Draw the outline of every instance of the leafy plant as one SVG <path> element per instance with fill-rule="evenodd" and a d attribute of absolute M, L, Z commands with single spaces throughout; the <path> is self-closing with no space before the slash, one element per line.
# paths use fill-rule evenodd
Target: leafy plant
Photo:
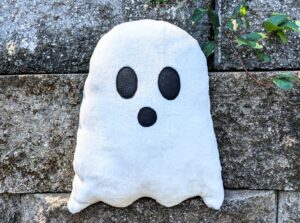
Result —
<path fill-rule="evenodd" d="M 217 39 L 219 32 L 220 23 L 219 22 L 219 17 L 218 15 L 213 9 L 209 8 L 196 8 L 194 12 L 191 19 L 192 19 L 192 23 L 194 24 L 198 22 L 203 19 L 203 17 L 207 15 L 212 24 L 213 32 L 213 40 L 211 40 L 207 42 L 204 43 L 202 47 L 204 53 L 206 57 L 210 56 L 214 51 L 216 45 L 216 41 L 215 40 Z"/>
<path fill-rule="evenodd" d="M 248 70 L 242 59 L 241 53 L 238 49 L 241 47 L 245 47 L 251 50 L 258 60 L 265 62 L 270 62 L 272 58 L 267 53 L 265 46 L 267 43 L 272 44 L 272 39 L 275 38 L 280 39 L 283 44 L 287 43 L 287 31 L 300 32 L 300 21 L 294 20 L 287 15 L 286 14 L 274 13 L 262 23 L 262 28 L 258 31 L 250 31 L 250 21 L 248 17 L 250 10 L 249 6 L 246 4 L 245 0 L 242 0 L 234 9 L 230 17 L 225 20 L 224 34 L 229 40 L 229 44 L 233 50 L 235 56 L 248 76 L 258 84 L 265 87 L 271 87 L 273 84 L 281 89 L 286 90 L 292 89 L 296 82 L 300 84 L 300 77 L 291 72 L 287 72 L 281 73 L 271 79 L 267 79 L 266 81 L 260 81 L 256 79 L 255 75 L 248 71 Z M 202 49 L 206 57 L 208 57 L 213 54 L 217 43 L 219 31 L 220 23 L 219 17 L 215 10 L 210 6 L 207 7 L 195 9 L 191 18 L 193 26 L 198 23 L 204 18 L 207 17 L 212 26 L 212 37 L 202 45 Z M 168 2 L 171 0 L 146 0 L 147 3 L 163 4 Z M 197 0 L 193 0 L 193 2 L 197 2 Z"/>
<path fill-rule="evenodd" d="M 253 31 L 255 32 L 249 32 L 250 26 L 250 22 L 248 18 L 249 6 L 242 0 L 234 9 L 224 28 L 225 29 L 224 33 L 228 38 L 235 55 L 243 68 L 249 76 L 259 84 L 263 86 L 271 86 L 267 83 L 258 81 L 247 69 L 237 48 L 244 46 L 250 49 L 258 59 L 264 62 L 271 62 L 271 57 L 266 52 L 265 46 L 267 41 L 270 41 L 272 37 L 279 38 L 283 44 L 287 44 L 287 31 L 300 32 L 300 21 L 294 20 L 287 15 L 284 14 L 274 13 L 262 23 L 265 32 Z M 204 43 L 202 48 L 207 58 L 214 52 L 218 35 L 219 26 L 220 26 L 218 14 L 212 9 L 208 7 L 209 8 L 199 8 L 195 9 L 191 19 L 193 25 L 202 20 L 207 15 L 211 24 L 212 22 L 213 32 L 212 39 Z M 295 83 L 300 83 L 300 78 L 292 73 L 281 73 L 271 80 L 274 85 L 284 90 L 288 90 L 292 88 Z"/>
<path fill-rule="evenodd" d="M 277 36 L 281 39 L 282 43 L 285 44 L 287 43 L 287 38 L 286 31 L 293 31 L 300 32 L 300 21 L 293 20 L 286 15 L 284 14 L 279 14 L 273 13 L 271 17 L 267 19 L 264 23 L 264 27 L 265 29 L 268 34 L 273 34 Z"/>
<path fill-rule="evenodd" d="M 226 27 L 230 30 L 235 32 L 236 31 L 237 31 L 239 27 L 243 24 L 247 30 L 250 26 L 250 23 L 247 17 L 247 15 L 249 8 L 245 3 L 243 0 L 242 2 L 237 5 L 234 10 L 231 16 L 229 21 L 226 23 Z"/>

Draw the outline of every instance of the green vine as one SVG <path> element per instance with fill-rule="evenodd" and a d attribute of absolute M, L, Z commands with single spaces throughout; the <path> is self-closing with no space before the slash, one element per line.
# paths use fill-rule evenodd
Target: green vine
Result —
<path fill-rule="evenodd" d="M 244 0 L 242 0 L 234 9 L 230 17 L 225 19 L 224 35 L 229 40 L 229 44 L 233 51 L 235 56 L 243 69 L 250 78 L 260 85 L 268 88 L 274 86 L 274 85 L 284 90 L 291 90 L 295 84 L 300 84 L 300 77 L 293 72 L 283 72 L 271 78 L 262 81 L 256 79 L 255 75 L 250 72 L 245 64 L 241 55 L 243 51 L 240 50 L 242 46 L 246 47 L 251 50 L 258 60 L 267 63 L 271 61 L 272 57 L 266 53 L 267 51 L 265 46 L 267 43 L 271 44 L 280 42 L 285 45 L 287 42 L 288 36 L 288 32 L 300 32 L 300 21 L 292 19 L 292 18 L 285 14 L 279 13 L 272 13 L 261 25 L 265 32 L 256 31 L 250 32 L 250 26 L 249 15 L 250 13 L 249 6 Z M 212 39 L 206 42 L 202 45 L 202 49 L 207 58 L 208 57 L 213 54 L 217 44 L 220 26 L 220 21 L 219 16 L 215 10 L 211 6 L 200 8 L 195 9 L 191 18 L 193 26 L 198 23 L 206 16 L 208 17 L 209 21 L 212 25 Z M 161 4 L 165 4 L 169 2 L 169 0 L 147 0 L 148 3 Z M 274 38 L 280 40 L 273 42 Z M 193 2 L 197 2 L 197 0 L 193 0 Z"/>
<path fill-rule="evenodd" d="M 295 83 L 300 83 L 300 78 L 292 72 L 281 73 L 271 79 L 268 79 L 264 81 L 258 81 L 253 74 L 249 72 L 242 59 L 241 54 L 237 49 L 241 46 L 247 46 L 253 53 L 257 59 L 266 63 L 271 61 L 271 56 L 266 53 L 266 47 L 265 49 L 266 42 L 273 43 L 269 41 L 273 38 L 281 39 L 282 44 L 287 44 L 287 32 L 289 31 L 300 32 L 300 21 L 294 20 L 287 15 L 278 13 L 274 13 L 262 23 L 265 32 L 249 32 L 250 26 L 250 22 L 248 17 L 249 7 L 246 2 L 243 0 L 234 8 L 232 15 L 225 21 L 224 34 L 229 40 L 235 56 L 237 57 L 239 62 L 248 76 L 254 80 L 259 85 L 267 87 L 272 87 L 273 84 L 281 89 L 286 90 L 292 89 Z M 213 40 L 204 43 L 202 47 L 204 52 L 207 57 L 211 55 L 214 51 L 218 37 L 218 33 L 216 30 L 220 27 L 218 14 L 212 8 L 198 8 L 194 10 L 192 18 L 193 25 L 194 24 L 202 20 L 205 15 L 207 15 L 213 27 Z"/>

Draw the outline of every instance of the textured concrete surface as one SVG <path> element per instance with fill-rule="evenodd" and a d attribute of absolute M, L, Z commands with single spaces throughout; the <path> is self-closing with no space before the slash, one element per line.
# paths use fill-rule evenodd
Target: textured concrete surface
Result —
<path fill-rule="evenodd" d="M 96 43 L 100 36 L 122 20 L 121 0 L 117 0 L 109 1 L 105 0 L 99 1 L 94 0 L 88 1 L 80 0 L 76 0 L 69 3 L 62 0 L 48 1 L 27 1 L 21 0 L 13 1 L 5 0 L 0 3 L 1 14 L 0 19 L 0 28 L 2 31 L 0 35 L 1 48 L 0 53 L 1 60 L 0 67 L 0 73 L 35 73 L 74 72 L 87 71 L 88 67 L 88 62 Z"/>
<path fill-rule="evenodd" d="M 20 222 L 21 218 L 21 200 L 20 195 L 0 194 L 0 221 L 1 223 Z"/>
<path fill-rule="evenodd" d="M 191 17 L 195 8 L 198 7 L 206 7 L 212 4 L 214 2 L 211 0 L 207 0 L 195 1 L 187 0 L 171 1 L 167 4 L 158 5 L 150 4 L 145 4 L 146 0 L 134 0 L 132 1 L 128 0 L 124 0 L 122 7 L 124 15 L 125 21 L 129 21 L 141 19 L 151 19 L 164 20 L 176 25 L 187 31 L 189 33 L 201 43 L 208 39 L 210 35 L 210 24 L 205 16 L 203 20 L 199 25 L 192 25 Z"/>
<path fill-rule="evenodd" d="M 76 0 L 69 2 L 62 0 L 48 1 L 44 0 L 40 1 L 20 0 L 13 1 L 7 0 L 0 1 L 0 9 L 1 13 L 0 18 L 0 73 L 4 74 L 29 73 L 71 73 L 88 72 L 88 66 L 90 57 L 96 44 L 102 35 L 108 31 L 114 26 L 122 22 L 144 18 L 161 19 L 174 23 L 188 31 L 198 39 L 208 38 L 209 33 L 207 24 L 200 28 L 192 27 L 190 18 L 193 10 L 196 6 L 192 1 L 178 2 L 174 2 L 165 6 L 145 5 L 144 0 L 99 0 L 101 1 L 93 0 L 88 1 L 82 0 Z"/>
<path fill-rule="evenodd" d="M 279 193 L 278 212 L 278 223 L 296 223 L 300 222 L 300 192 L 281 192 Z"/>
<path fill-rule="evenodd" d="M 0 76 L 0 121 L 2 128 L 0 130 L 0 191 L 18 192 L 43 191 L 63 191 L 70 190 L 70 180 L 73 176 L 72 166 L 72 159 L 76 141 L 75 136 L 77 130 L 78 122 L 79 107 L 85 76 L 77 75 L 43 75 L 41 76 Z"/>
<path fill-rule="evenodd" d="M 273 41 L 271 43 L 266 45 L 266 51 L 272 58 L 271 62 L 266 63 L 260 62 L 256 58 L 246 47 L 238 47 L 239 51 L 244 61 L 246 66 L 250 69 L 262 70 L 265 69 L 269 70 L 284 69 L 300 69 L 300 33 L 288 32 L 288 41 L 287 45 L 283 45 L 280 41 Z M 251 9 L 249 13 L 253 16 L 249 16 L 251 29 L 248 31 L 264 31 L 263 25 L 263 21 L 267 18 L 274 12 L 285 13 L 294 18 L 300 20 L 300 1 L 288 0 L 283 1 L 281 0 L 273 0 L 269 1 L 261 0 L 254 0 L 252 1 L 247 1 Z M 240 64 L 237 57 L 233 53 L 233 51 L 229 43 L 229 39 L 224 34 L 224 26 L 232 14 L 233 10 L 240 1 L 241 0 L 218 0 L 216 3 L 216 7 L 220 13 L 223 26 L 219 41 L 218 48 L 215 54 L 215 68 L 219 70 L 239 70 L 243 69 Z"/>
<path fill-rule="evenodd" d="M 71 181 L 73 176 L 72 163 L 75 145 L 79 111 L 83 85 L 86 75 L 74 74 L 62 75 L 12 75 L 0 76 L 0 122 L 2 127 L 0 131 L 0 192 L 24 193 L 29 192 L 68 192 L 71 188 Z M 300 155 L 299 151 L 300 145 L 300 115 L 299 111 L 300 99 L 300 88 L 286 92 L 276 89 L 265 89 L 257 85 L 246 77 L 245 73 L 220 73 L 211 73 L 211 94 L 213 119 L 219 145 L 225 187 L 232 189 L 283 189 L 287 190 L 300 189 Z M 260 79 L 277 73 L 255 73 Z"/>
<path fill-rule="evenodd" d="M 225 200 L 220 212 L 207 208 L 199 197 L 188 200 L 173 208 L 166 208 L 158 204 L 153 200 L 144 198 L 124 209 L 113 208 L 103 203 L 98 203 L 75 215 L 71 215 L 67 210 L 66 206 L 73 176 L 72 162 L 75 145 L 79 111 L 84 81 L 88 70 L 89 60 L 95 46 L 100 37 L 114 26 L 122 22 L 145 18 L 166 20 L 186 30 L 201 43 L 208 39 L 211 33 L 210 26 L 206 19 L 199 25 L 192 26 L 190 17 L 195 7 L 209 4 L 212 0 L 198 1 L 195 5 L 191 0 L 173 1 L 169 4 L 157 6 L 144 4 L 144 0 L 90 0 L 56 1 L 2 0 L 0 4 L 0 74 L 10 74 L 47 73 L 47 75 L 0 75 L 0 223 L 17 222 L 195 222 L 226 223 L 277 222 L 296 223 L 300 222 L 300 151 L 300 87 L 288 92 L 263 88 L 246 78 L 246 73 L 211 73 L 211 88 L 212 110 L 215 129 L 217 135 L 223 171 L 224 186 L 233 190 L 226 190 Z M 261 63 L 243 47 L 241 49 L 245 63 L 249 68 L 259 70 L 300 69 L 300 34 L 288 34 L 288 45 L 277 44 L 267 45 L 267 51 L 273 57 L 271 63 Z M 300 2 L 292 0 L 253 0 L 248 2 L 256 15 L 251 17 L 251 31 L 258 30 L 265 18 L 273 12 L 284 12 L 299 20 L 300 16 Z M 242 70 L 225 37 L 222 34 L 214 59 L 214 69 L 223 70 Z M 222 23 L 240 0 L 216 0 L 216 7 L 220 10 Z M 275 75 L 276 72 L 255 73 L 259 79 Z M 276 197 L 274 189 L 295 191 L 279 191 Z M 49 75 L 49 73 L 61 73 L 58 75 Z"/>
<path fill-rule="evenodd" d="M 106 0 L 96 1 L 75 0 L 69 3 L 62 0 L 48 1 L 39 1 L 19 0 L 13 1 L 5 0 L 0 2 L 1 15 L 0 20 L 0 59 L 0 73 L 5 74 L 30 73 L 74 73 L 87 72 L 89 60 L 95 46 L 100 37 L 114 26 L 122 22 L 145 18 L 165 20 L 177 25 L 187 31 L 202 43 L 210 37 L 210 26 L 206 19 L 199 25 L 192 26 L 190 18 L 193 12 L 194 8 L 210 4 L 212 0 L 199 1 L 193 4 L 192 0 L 172 1 L 167 4 L 161 5 L 145 4 L 145 0 L 116 0 L 110 1 Z M 289 43 L 285 46 L 278 46 L 281 44 L 273 44 L 266 46 L 273 58 L 271 63 L 259 63 L 253 55 L 241 48 L 246 65 L 252 69 L 295 69 L 300 68 L 299 56 L 300 48 L 300 33 L 296 34 L 289 33 Z M 262 21 L 272 12 L 285 12 L 295 18 L 300 20 L 300 2 L 291 0 L 284 1 L 278 0 L 267 1 L 261 0 L 256 0 L 248 2 L 256 15 L 250 18 L 252 30 L 257 30 Z M 242 69 L 234 56 L 226 38 L 222 35 L 215 56 L 215 69 L 224 70 Z M 218 0 L 217 9 L 219 6 L 223 21 L 230 15 L 238 0 Z"/>
<path fill-rule="evenodd" d="M 226 188 L 235 188 L 268 189 L 266 188 L 291 190 L 300 188 L 300 165 L 299 161 L 300 157 L 300 115 L 299 111 L 300 101 L 300 90 L 299 86 L 290 91 L 284 91 L 276 89 L 267 90 L 246 77 L 245 73 L 220 73 L 211 74 L 211 88 L 212 110 L 215 130 L 217 135 L 220 151 L 224 183 Z M 261 72 L 256 74 L 258 78 L 265 78 L 276 73 Z"/>
<path fill-rule="evenodd" d="M 276 210 L 275 193 L 272 191 L 226 191 L 226 196 L 225 201 L 220 211 L 215 211 L 206 207 L 203 203 L 200 198 L 194 198 L 186 201 L 172 208 L 167 208 L 160 205 L 153 200 L 144 198 L 138 201 L 126 208 L 114 208 L 102 203 L 98 203 L 90 207 L 75 215 L 71 215 L 67 210 L 66 203 L 70 194 L 31 194 L 22 196 L 22 208 L 27 211 L 23 214 L 21 222 L 95 222 L 175 222 L 207 222 L 224 223 L 232 222 L 247 223 L 266 222 L 275 223 Z"/>

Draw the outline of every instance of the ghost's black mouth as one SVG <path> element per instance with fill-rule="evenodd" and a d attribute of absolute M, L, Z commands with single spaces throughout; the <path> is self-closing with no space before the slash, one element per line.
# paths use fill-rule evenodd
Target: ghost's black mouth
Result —
<path fill-rule="evenodd" d="M 156 122 L 157 118 L 156 112 L 151 108 L 149 107 L 145 107 L 141 108 L 138 114 L 138 122 L 139 122 L 141 126 L 145 127 L 149 127 L 153 125 Z"/>

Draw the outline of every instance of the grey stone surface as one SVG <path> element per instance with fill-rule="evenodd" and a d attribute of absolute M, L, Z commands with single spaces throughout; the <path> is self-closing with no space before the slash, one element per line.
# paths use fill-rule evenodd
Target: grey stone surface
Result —
<path fill-rule="evenodd" d="M 76 139 L 75 137 L 78 124 L 79 107 L 85 75 L 35 75 L 28 76 L 0 76 L 0 122 L 1 126 L 0 131 L 0 192 L 7 191 L 11 192 L 52 191 L 63 191 L 70 190 L 71 180 L 73 174 L 72 167 L 72 160 Z"/>
<path fill-rule="evenodd" d="M 206 40 L 210 37 L 210 26 L 206 17 L 204 18 L 203 22 L 198 25 L 192 25 L 191 17 L 195 8 L 198 7 L 207 7 L 214 2 L 211 0 L 207 0 L 195 1 L 196 3 L 190 0 L 185 0 L 171 1 L 166 4 L 145 4 L 146 0 L 136 0 L 130 1 L 126 0 L 128 1 L 123 1 L 123 7 L 122 5 L 125 20 L 129 21 L 141 19 L 151 19 L 164 20 L 176 25 L 187 31 L 189 33 L 200 42 L 200 44 Z"/>
<path fill-rule="evenodd" d="M 161 19 L 174 23 L 187 30 L 198 39 L 208 38 L 209 30 L 207 24 L 200 29 L 191 26 L 191 22 L 190 17 L 195 7 L 191 0 L 182 2 L 180 1 L 171 3 L 166 6 L 145 5 L 143 0 L 91 0 L 87 1 L 83 0 L 76 0 L 69 2 L 62 0 L 48 1 L 14 0 L 16 1 L 4 0 L 0 2 L 0 73 L 4 74 L 35 73 L 73 73 L 88 72 L 88 64 L 94 48 L 100 37 L 114 26 L 122 22 L 144 18 Z"/>
<path fill-rule="evenodd" d="M 208 208 L 204 205 L 200 198 L 196 198 L 190 199 L 172 208 L 167 208 L 160 205 L 153 200 L 144 198 L 138 201 L 126 208 L 114 208 L 102 203 L 98 203 L 89 207 L 78 214 L 72 215 L 67 211 L 66 205 L 69 195 L 67 194 L 30 194 L 22 197 L 23 211 L 22 222 L 26 223 L 33 222 L 107 222 L 172 222 L 197 222 L 232 223 L 236 222 L 240 223 L 275 222 L 276 211 L 275 194 L 273 191 L 226 191 L 226 196 L 225 201 L 220 211 L 216 211 Z"/>
<path fill-rule="evenodd" d="M 279 193 L 278 212 L 278 223 L 296 223 L 300 222 L 300 192 L 281 192 Z"/>
<path fill-rule="evenodd" d="M 71 2 L 67 2 L 62 0 L 49 1 L 45 0 L 40 1 L 20 0 L 12 1 L 8 0 L 0 1 L 0 9 L 1 13 L 0 20 L 0 56 L 1 60 L 0 67 L 0 73 L 38 73 L 73 72 L 88 71 L 88 62 L 96 43 L 100 36 L 122 20 L 121 0 L 116 0 L 110 1 L 106 0 L 96 1 L 75 0 Z"/>
<path fill-rule="evenodd" d="M 213 120 L 218 142 L 223 170 L 223 176 L 225 187 L 230 188 L 270 189 L 287 190 L 300 189 L 300 162 L 299 164 L 300 155 L 299 151 L 300 145 L 300 115 L 299 111 L 300 101 L 300 90 L 299 86 L 290 91 L 283 91 L 275 88 L 267 89 L 258 85 L 252 80 L 249 79 L 245 73 L 220 73 L 211 74 L 211 93 Z M 255 74 L 259 80 L 276 74 L 276 72 L 264 72 Z"/>
<path fill-rule="evenodd" d="M 266 44 L 266 51 L 272 58 L 271 62 L 266 63 L 260 62 L 256 58 L 251 52 L 244 47 L 239 48 L 239 52 L 248 69 L 265 70 L 288 69 L 300 69 L 300 33 L 288 32 L 288 42 L 285 46 L 279 41 L 277 42 L 272 39 L 273 43 Z M 270 16 L 274 12 L 285 13 L 294 18 L 300 20 L 300 1 L 290 0 L 273 0 L 269 1 L 261 0 L 253 0 L 251 1 L 246 1 L 250 7 L 250 31 L 264 31 L 263 26 L 263 21 Z M 238 0 L 218 0 L 216 3 L 216 7 L 220 13 L 223 26 L 219 41 L 218 48 L 215 53 L 215 61 L 214 65 L 217 70 L 243 70 L 229 43 L 229 39 L 224 34 L 224 27 L 225 23 L 230 17 L 235 6 L 242 1 Z"/>
<path fill-rule="evenodd" d="M 21 200 L 20 195 L 2 194 L 0 194 L 0 221 L 1 223 L 20 222 L 21 218 Z"/>
<path fill-rule="evenodd" d="M 4 128 L 0 128 L 0 192 L 22 193 L 33 192 L 70 192 L 73 174 L 72 167 L 73 154 L 76 141 L 76 134 L 82 90 L 86 75 L 74 74 L 60 75 L 12 75 L 0 76 L 0 124 Z M 213 120 L 218 141 L 223 171 L 224 184 L 226 188 L 235 189 L 283 189 L 287 190 L 300 189 L 300 160 L 300 115 L 299 111 L 300 99 L 300 91 L 299 87 L 287 92 L 276 89 L 265 89 L 257 85 L 246 77 L 245 73 L 220 73 L 210 73 L 211 83 L 211 93 Z M 263 78 L 277 73 L 256 73 L 258 78 Z"/>

